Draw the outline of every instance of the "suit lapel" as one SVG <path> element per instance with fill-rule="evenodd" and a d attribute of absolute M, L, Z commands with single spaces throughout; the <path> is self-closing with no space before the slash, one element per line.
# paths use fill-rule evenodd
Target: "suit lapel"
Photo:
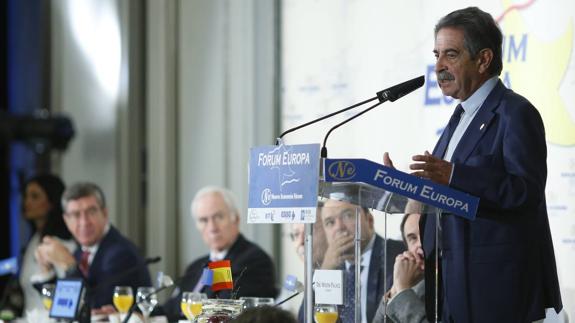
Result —
<path fill-rule="evenodd" d="M 100 262 L 102 261 L 103 255 L 103 251 L 101 250 L 107 250 L 108 246 L 108 245 L 112 244 L 110 242 L 114 236 L 116 232 L 114 228 L 115 227 L 110 226 L 110 228 L 101 241 L 95 254 L 91 264 L 90 263 L 89 270 L 89 277 L 94 277 L 94 275 L 93 271 L 101 269 L 100 268 Z"/>
<path fill-rule="evenodd" d="M 459 142 L 452 156 L 452 162 L 461 163 L 465 162 L 477 145 L 480 140 L 487 131 L 495 115 L 494 111 L 499 105 L 503 93 L 506 89 L 500 80 L 488 96 L 471 122 Z"/>

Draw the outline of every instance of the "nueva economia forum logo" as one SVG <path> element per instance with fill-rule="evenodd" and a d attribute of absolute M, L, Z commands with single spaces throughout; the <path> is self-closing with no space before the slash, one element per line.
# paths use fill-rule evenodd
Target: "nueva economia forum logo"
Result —
<path fill-rule="evenodd" d="M 556 39 L 544 41 L 529 32 L 521 15 L 521 11 L 530 7 L 535 1 L 531 0 L 523 4 L 513 4 L 508 0 L 503 0 L 505 11 L 496 19 L 504 35 L 503 54 L 503 69 L 501 78 L 507 86 L 530 100 L 540 112 L 544 123 L 548 143 L 564 146 L 575 146 L 575 122 L 569 113 L 567 104 L 571 105 L 575 102 L 565 102 L 560 95 L 560 88 L 568 69 L 573 43 L 573 23 L 570 19 L 566 28 Z"/>

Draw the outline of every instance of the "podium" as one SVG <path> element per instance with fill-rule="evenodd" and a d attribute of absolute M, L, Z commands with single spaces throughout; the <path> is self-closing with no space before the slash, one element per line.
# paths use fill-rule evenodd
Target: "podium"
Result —
<path fill-rule="evenodd" d="M 318 270 L 320 266 L 317 259 L 322 253 L 321 246 L 314 246 L 314 240 L 319 241 L 318 234 L 314 233 L 314 225 L 316 229 L 325 228 L 326 241 L 337 239 L 337 233 L 329 227 L 337 221 L 344 221 L 343 216 L 350 222 L 350 217 L 356 222 L 352 225 L 347 224 L 347 229 L 354 228 L 353 247 L 353 255 L 348 255 L 345 263 L 334 269 L 341 271 L 341 276 L 336 276 L 335 282 L 341 281 L 343 289 L 351 282 L 362 282 L 361 267 L 365 261 L 362 257 L 363 249 L 371 247 L 363 236 L 370 230 L 364 226 L 369 226 L 369 209 L 381 211 L 384 215 L 383 252 L 387 252 L 387 215 L 404 214 L 406 207 L 410 207 L 410 213 L 418 213 L 436 217 L 435 241 L 439 241 L 440 235 L 439 220 L 445 212 L 473 220 L 477 210 L 479 199 L 470 195 L 436 183 L 363 159 L 322 159 L 320 163 L 320 176 L 318 192 L 318 219 L 319 223 L 305 223 L 305 278 L 304 317 L 306 323 L 314 323 L 314 302 L 316 306 L 319 302 L 314 299 L 314 284 L 316 296 L 319 289 L 323 289 L 323 281 L 319 281 L 317 275 L 326 273 Z M 339 306 L 339 315 L 343 323 L 361 322 L 362 313 L 361 300 L 361 283 L 355 283 L 351 299 L 344 294 L 342 305 Z M 388 266 L 393 267 L 393 263 L 389 264 L 385 254 L 379 261 L 383 262 L 383 277 L 388 277 Z M 333 210 L 330 204 L 340 208 L 347 208 L 347 217 L 343 211 Z M 383 291 L 389 290 L 387 279 L 383 279 Z M 350 208 L 344 205 L 354 205 L 354 217 L 350 215 Z M 435 264 L 440 263 L 436 252 Z M 323 256 L 328 258 L 329 254 L 324 251 Z M 341 203 L 331 203 L 333 199 Z M 346 311 L 345 319 L 341 314 Z M 329 299 L 322 295 L 322 300 Z M 437 310 L 437 290 L 436 292 L 436 306 Z M 351 307 L 352 315 L 348 315 Z M 438 321 L 432 318 L 428 321 Z M 328 223 L 325 216 L 329 217 Z"/>

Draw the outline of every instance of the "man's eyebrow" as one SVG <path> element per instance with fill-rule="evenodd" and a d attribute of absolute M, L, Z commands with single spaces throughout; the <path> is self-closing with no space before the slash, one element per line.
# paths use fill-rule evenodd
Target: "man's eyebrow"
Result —
<path fill-rule="evenodd" d="M 436 49 L 433 50 L 433 53 L 436 54 L 440 53 L 441 52 L 445 53 L 448 52 L 454 52 L 458 53 L 461 51 L 455 48 L 448 48 L 446 49 L 442 49 L 444 50 L 440 51 Z"/>

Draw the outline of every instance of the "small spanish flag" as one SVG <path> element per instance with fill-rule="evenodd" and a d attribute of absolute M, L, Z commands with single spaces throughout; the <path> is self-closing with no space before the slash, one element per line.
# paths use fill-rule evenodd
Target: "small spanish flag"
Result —
<path fill-rule="evenodd" d="M 211 287 L 213 291 L 216 291 L 228 289 L 233 289 L 233 281 L 231 269 L 231 264 L 229 260 L 221 260 L 223 261 L 210 262 L 208 265 L 209 269 L 213 271 L 212 285 Z"/>

